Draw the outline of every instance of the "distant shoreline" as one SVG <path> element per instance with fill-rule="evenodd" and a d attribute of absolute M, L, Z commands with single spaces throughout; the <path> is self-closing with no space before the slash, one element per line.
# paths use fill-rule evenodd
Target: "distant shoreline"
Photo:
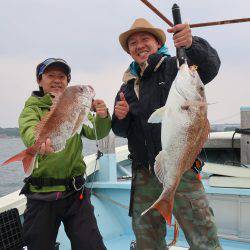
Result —
<path fill-rule="evenodd" d="M 20 138 L 20 136 L 9 136 L 4 134 L 0 134 L 0 139 L 13 139 Z"/>
<path fill-rule="evenodd" d="M 1 128 L 0 126 L 0 139 L 11 139 L 20 138 L 19 130 L 20 129 L 16 127 L 12 128 Z M 240 128 L 240 124 L 237 124 L 233 123 L 231 124 L 211 124 L 211 132 L 234 131 L 236 127 L 237 128 Z"/>
<path fill-rule="evenodd" d="M 19 134 L 19 128 L 16 127 L 12 128 L 1 128 L 0 126 L 0 139 L 18 138 L 20 137 Z"/>

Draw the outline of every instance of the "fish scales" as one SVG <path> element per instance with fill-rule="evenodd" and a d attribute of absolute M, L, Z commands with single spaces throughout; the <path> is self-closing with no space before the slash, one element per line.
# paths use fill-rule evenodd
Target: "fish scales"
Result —
<path fill-rule="evenodd" d="M 52 106 L 50 110 L 42 119 L 35 129 L 35 136 L 36 140 L 34 145 L 30 147 L 18 154 L 12 157 L 3 163 L 1 164 L 4 165 L 8 164 L 11 162 L 21 160 L 23 161 L 24 170 L 27 175 L 31 174 L 34 168 L 35 161 L 37 153 L 44 142 L 49 138 L 50 138 L 52 146 L 55 152 L 62 151 L 65 147 L 67 140 L 75 134 L 77 130 L 81 128 L 85 115 L 89 112 L 92 102 L 93 98 L 95 94 L 93 89 L 89 86 L 85 85 L 77 85 L 66 88 L 62 94 L 55 97 Z"/>
<path fill-rule="evenodd" d="M 162 122 L 161 133 L 162 150 L 156 157 L 154 168 L 156 176 L 163 185 L 163 190 L 160 196 L 154 204 L 148 209 L 142 213 L 142 215 L 154 208 L 159 210 L 170 226 L 175 192 L 179 184 L 181 178 L 185 171 L 189 170 L 203 146 L 208 136 L 210 129 L 209 122 L 207 118 L 207 106 L 204 88 L 204 86 L 197 72 L 195 67 L 189 68 L 185 62 L 180 68 L 175 80 L 172 85 L 165 106 L 155 111 L 148 120 L 152 123 Z"/>

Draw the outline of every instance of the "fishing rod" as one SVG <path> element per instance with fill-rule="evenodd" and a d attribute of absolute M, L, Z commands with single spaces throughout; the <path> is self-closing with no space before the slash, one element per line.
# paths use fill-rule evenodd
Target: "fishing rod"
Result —
<path fill-rule="evenodd" d="M 148 7 L 156 14 L 165 22 L 171 27 L 172 27 L 174 26 L 172 22 L 167 18 L 158 10 L 150 3 L 146 0 L 140 0 Z"/>
<path fill-rule="evenodd" d="M 186 50 L 185 52 L 185 47 L 181 47 L 176 49 L 176 54 L 178 61 L 179 66 L 180 66 L 187 61 Z M 174 23 L 174 25 L 181 24 L 182 22 L 181 18 L 180 9 L 178 5 L 176 4 L 174 4 L 172 8 L 172 12 Z"/>
<path fill-rule="evenodd" d="M 196 28 L 210 26 L 222 25 L 231 24 L 237 23 L 250 22 L 250 18 L 243 18 L 239 19 L 234 19 L 218 21 L 210 22 L 201 23 L 191 24 L 189 25 L 191 29 L 192 28 Z M 142 2 L 148 7 L 156 14 L 166 23 L 171 27 L 173 27 L 173 23 L 166 17 L 154 6 L 146 0 L 139 0 Z"/>
<path fill-rule="evenodd" d="M 250 22 L 250 18 L 240 18 L 242 19 L 237 19 L 225 20 L 221 21 L 209 22 L 204 23 L 190 24 L 190 28 L 195 28 L 208 26 L 223 25 L 228 24 L 241 23 L 246 22 Z"/>

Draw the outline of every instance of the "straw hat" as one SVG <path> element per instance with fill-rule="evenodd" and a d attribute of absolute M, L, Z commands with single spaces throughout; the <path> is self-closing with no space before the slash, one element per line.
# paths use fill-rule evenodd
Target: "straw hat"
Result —
<path fill-rule="evenodd" d="M 128 53 L 129 53 L 127 42 L 128 39 L 133 33 L 138 32 L 148 32 L 152 34 L 164 44 L 166 41 L 166 36 L 163 30 L 156 28 L 145 19 L 143 18 L 139 18 L 135 20 L 133 24 L 129 30 L 121 34 L 120 33 L 119 40 L 121 45 L 124 50 Z"/>

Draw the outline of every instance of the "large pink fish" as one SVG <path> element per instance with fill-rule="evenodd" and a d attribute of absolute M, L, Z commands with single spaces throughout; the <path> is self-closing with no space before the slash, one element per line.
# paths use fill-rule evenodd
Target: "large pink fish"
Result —
<path fill-rule="evenodd" d="M 69 138 L 73 136 L 82 126 L 83 120 L 90 110 L 93 98 L 95 94 L 93 88 L 87 85 L 78 85 L 72 86 L 66 88 L 64 92 L 60 95 L 55 97 L 52 106 L 50 110 L 42 119 L 36 128 L 36 140 L 34 145 L 7 160 L 1 164 L 2 166 L 10 163 L 16 161 L 22 161 L 23 163 L 24 171 L 26 175 L 30 175 L 35 167 L 36 157 L 41 145 L 45 142 L 47 138 L 50 138 L 52 146 L 55 152 L 61 151 L 65 148 L 66 142 Z"/>
<path fill-rule="evenodd" d="M 169 224 L 171 226 L 171 221 L 175 192 L 179 184 L 181 178 L 184 172 L 191 169 L 192 165 L 203 146 L 208 136 L 210 130 L 210 126 L 207 117 L 207 105 L 205 96 L 204 85 L 200 79 L 195 67 L 189 68 L 185 62 L 180 68 L 176 78 L 171 87 L 165 106 L 155 111 L 149 119 L 149 123 L 162 123 L 161 133 L 162 151 L 157 155 L 154 168 L 156 176 L 163 185 L 163 190 L 160 196 L 154 204 L 149 209 L 142 213 L 143 215 L 149 210 L 153 208 L 158 210 Z"/>

